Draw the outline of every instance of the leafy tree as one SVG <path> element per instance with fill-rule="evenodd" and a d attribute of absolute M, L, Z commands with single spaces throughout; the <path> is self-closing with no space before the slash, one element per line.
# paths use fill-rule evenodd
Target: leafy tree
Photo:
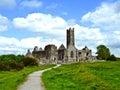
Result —
<path fill-rule="evenodd" d="M 116 61 L 117 60 L 116 56 L 112 54 L 108 59 L 108 60 L 112 61 Z"/>
<path fill-rule="evenodd" d="M 110 56 L 110 52 L 109 48 L 108 48 L 104 45 L 99 45 L 97 48 L 97 53 L 95 53 L 99 55 L 96 57 L 100 60 L 107 60 Z"/>

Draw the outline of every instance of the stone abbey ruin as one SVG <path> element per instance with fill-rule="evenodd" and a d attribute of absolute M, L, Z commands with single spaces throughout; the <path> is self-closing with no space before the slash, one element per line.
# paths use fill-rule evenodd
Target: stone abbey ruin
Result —
<path fill-rule="evenodd" d="M 50 64 L 65 63 L 63 64 L 72 63 L 79 62 L 84 61 L 82 62 L 92 61 L 96 60 L 96 57 L 94 56 L 92 56 L 92 50 L 90 50 L 86 45 L 83 49 L 79 50 L 75 47 L 74 32 L 74 28 L 69 28 L 68 30 L 67 28 L 67 33 L 66 40 L 67 38 L 66 44 L 67 44 L 65 49 L 65 46 L 62 44 L 57 50 L 57 46 L 53 45 L 55 44 L 50 44 L 45 46 L 44 51 L 41 47 L 39 50 L 37 46 L 35 46 L 33 52 L 32 50 L 32 54 L 29 49 L 26 55 L 26 56 L 33 57 L 37 58 L 39 60 L 40 64 Z"/>

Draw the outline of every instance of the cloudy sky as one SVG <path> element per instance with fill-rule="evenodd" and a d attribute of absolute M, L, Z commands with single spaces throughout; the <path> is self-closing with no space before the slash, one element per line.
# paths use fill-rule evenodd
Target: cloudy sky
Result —
<path fill-rule="evenodd" d="M 120 4 L 120 0 L 67 0 L 0 0 L 0 54 L 25 54 L 27 49 L 31 49 L 31 50 L 36 46 L 44 48 L 45 45 L 50 44 L 54 44 L 58 47 L 63 43 L 66 47 L 66 30 L 70 27 L 74 27 L 75 29 L 75 36 L 76 40 L 75 44 L 78 49 L 82 49 L 85 45 L 89 47 L 89 48 L 93 50 L 94 55 L 96 51 L 96 47 L 101 44 L 103 44 L 110 48 L 111 53 L 117 55 L 115 56 L 120 56 Z"/>

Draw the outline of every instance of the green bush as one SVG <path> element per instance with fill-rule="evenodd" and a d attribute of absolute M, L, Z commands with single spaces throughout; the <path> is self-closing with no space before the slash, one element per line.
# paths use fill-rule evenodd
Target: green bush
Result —
<path fill-rule="evenodd" d="M 110 61 L 116 61 L 117 60 L 116 56 L 112 54 L 108 59 Z"/>
<path fill-rule="evenodd" d="M 10 67 L 13 69 L 20 70 L 24 68 L 24 64 L 22 62 L 18 63 L 14 61 L 15 62 L 10 63 Z"/>
<path fill-rule="evenodd" d="M 7 64 L 9 63 L 4 63 L 0 62 L 0 70 L 3 71 L 10 71 L 11 69 L 20 70 L 24 68 L 24 67 L 23 63 L 20 63 L 14 62 Z"/>
<path fill-rule="evenodd" d="M 24 67 L 23 63 L 17 63 L 16 68 L 16 70 L 20 70 L 24 68 Z"/>
<path fill-rule="evenodd" d="M 24 66 L 38 66 L 39 64 L 39 63 L 38 59 L 31 57 L 24 57 L 22 60 L 24 64 Z"/>
<path fill-rule="evenodd" d="M 15 61 L 19 63 L 20 62 L 22 62 L 22 58 L 25 56 L 21 55 L 16 55 L 18 56 L 11 54 L 7 55 L 1 55 L 0 58 L 0 62 L 6 63 L 10 64 L 10 63 Z"/>
<path fill-rule="evenodd" d="M 20 70 L 24 68 L 24 66 L 38 66 L 39 64 L 39 63 L 38 59 L 29 57 L 25 57 L 22 55 L 17 55 L 17 56 L 13 54 L 8 54 L 10 55 L 1 55 L 0 58 L 0 70 L 12 70 L 12 69 L 16 70 Z"/>
<path fill-rule="evenodd" d="M 17 56 L 13 54 L 8 54 L 10 55 L 1 55 L 0 58 L 0 70 L 4 71 L 7 70 L 8 71 L 12 69 L 20 70 L 24 68 L 24 65 L 22 59 L 24 56 L 22 55 L 17 55 Z"/>
<path fill-rule="evenodd" d="M 10 68 L 9 64 L 1 63 L 0 61 L 0 70 L 5 71 L 10 71 L 11 68 Z"/>

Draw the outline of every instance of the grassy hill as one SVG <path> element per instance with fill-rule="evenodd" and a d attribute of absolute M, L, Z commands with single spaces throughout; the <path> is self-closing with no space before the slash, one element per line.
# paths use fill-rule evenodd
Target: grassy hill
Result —
<path fill-rule="evenodd" d="M 120 90 L 120 61 L 116 61 L 112 62 L 108 61 L 107 62 L 103 62 L 87 63 L 79 63 L 66 65 L 62 65 L 61 67 L 54 69 L 51 70 L 44 73 L 43 74 L 42 78 L 45 86 L 47 90 Z"/>

